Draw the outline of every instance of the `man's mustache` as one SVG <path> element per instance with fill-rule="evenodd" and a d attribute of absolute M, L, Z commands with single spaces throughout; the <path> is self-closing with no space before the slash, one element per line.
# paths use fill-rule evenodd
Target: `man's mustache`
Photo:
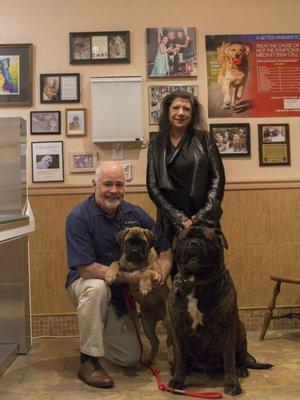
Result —
<path fill-rule="evenodd" d="M 120 200 L 120 197 L 118 196 L 105 196 L 105 199 L 114 200 Z"/>

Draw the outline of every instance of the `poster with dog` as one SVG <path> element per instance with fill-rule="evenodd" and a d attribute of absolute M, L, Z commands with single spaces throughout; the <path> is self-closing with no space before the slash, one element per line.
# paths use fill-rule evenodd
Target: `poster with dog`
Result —
<path fill-rule="evenodd" d="M 300 116 L 300 34 L 253 34 L 251 35 L 214 35 L 206 36 L 207 77 L 208 83 L 208 117 L 229 117 L 253 117 Z"/>

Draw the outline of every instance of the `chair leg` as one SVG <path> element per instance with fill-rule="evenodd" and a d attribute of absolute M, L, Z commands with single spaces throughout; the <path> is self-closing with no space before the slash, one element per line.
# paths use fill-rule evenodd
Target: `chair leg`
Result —
<path fill-rule="evenodd" d="M 273 311 L 276 305 L 276 299 L 278 295 L 280 292 L 281 281 L 277 281 L 274 287 L 273 291 L 273 295 L 271 300 L 268 306 L 268 310 L 266 312 L 264 320 L 263 325 L 260 336 L 260 340 L 264 340 L 264 338 L 268 328 L 273 316 Z"/>

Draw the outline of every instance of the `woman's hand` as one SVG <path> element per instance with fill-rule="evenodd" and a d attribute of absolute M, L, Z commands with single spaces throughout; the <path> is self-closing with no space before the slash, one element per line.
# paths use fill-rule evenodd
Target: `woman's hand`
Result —
<path fill-rule="evenodd" d="M 193 221 L 190 219 L 188 219 L 182 222 L 182 226 L 184 229 L 188 229 L 189 227 L 193 225 Z"/>

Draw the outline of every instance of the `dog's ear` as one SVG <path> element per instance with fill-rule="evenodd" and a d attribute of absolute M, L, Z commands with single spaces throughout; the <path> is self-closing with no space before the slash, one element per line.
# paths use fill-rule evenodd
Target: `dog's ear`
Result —
<path fill-rule="evenodd" d="M 147 238 L 149 246 L 149 249 L 153 247 L 155 245 L 157 238 L 155 234 L 151 231 L 147 229 L 145 229 L 144 232 Z"/>
<path fill-rule="evenodd" d="M 217 236 L 217 237 L 220 242 L 222 247 L 228 249 L 228 244 L 224 234 L 223 233 L 220 228 L 213 228 L 205 227 L 205 234 L 208 239 L 212 241 L 213 241 L 215 236 Z"/>
<path fill-rule="evenodd" d="M 129 230 L 129 228 L 126 228 L 121 231 L 116 235 L 116 239 L 118 243 L 122 248 L 124 244 L 124 241 L 125 237 Z"/>

